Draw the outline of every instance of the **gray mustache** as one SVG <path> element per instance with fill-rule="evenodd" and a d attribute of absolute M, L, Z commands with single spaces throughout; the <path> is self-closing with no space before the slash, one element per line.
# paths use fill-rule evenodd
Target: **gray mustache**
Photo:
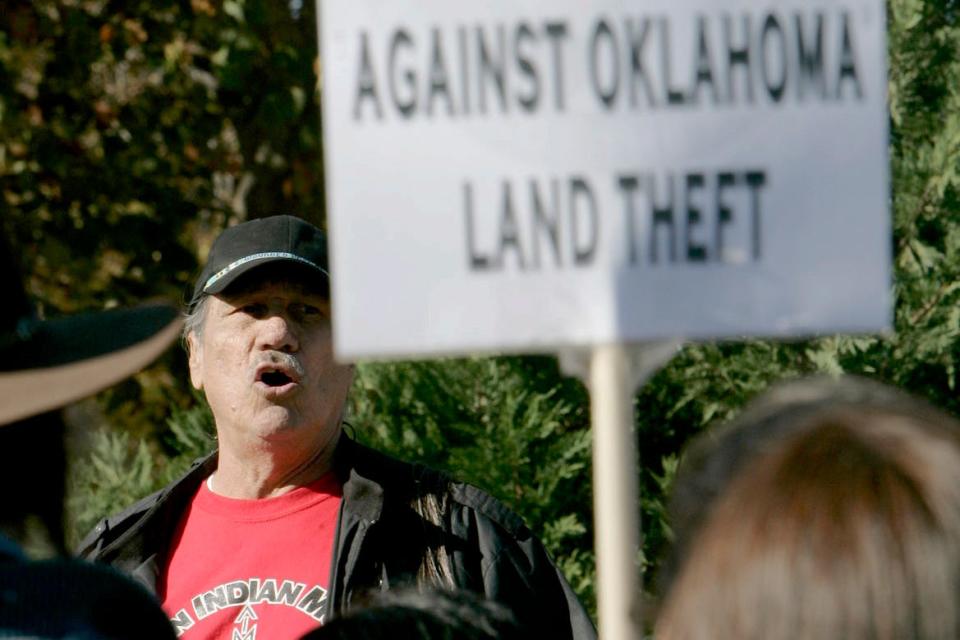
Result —
<path fill-rule="evenodd" d="M 305 369 L 296 357 L 287 353 L 276 351 L 271 351 L 260 358 L 255 365 L 256 368 L 263 364 L 269 364 L 287 368 L 293 371 L 302 379 L 305 374 Z"/>

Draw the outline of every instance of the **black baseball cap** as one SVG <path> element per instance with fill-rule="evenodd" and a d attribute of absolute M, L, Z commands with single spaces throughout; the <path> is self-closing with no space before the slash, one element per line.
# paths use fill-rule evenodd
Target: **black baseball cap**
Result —
<path fill-rule="evenodd" d="M 214 242 L 211 248 L 206 265 L 197 279 L 189 305 L 191 309 L 206 295 L 221 293 L 239 277 L 255 268 L 268 264 L 284 261 L 315 271 L 324 278 L 329 278 L 326 238 L 320 229 L 302 219 L 288 215 L 277 215 L 248 221 L 226 229 Z"/>

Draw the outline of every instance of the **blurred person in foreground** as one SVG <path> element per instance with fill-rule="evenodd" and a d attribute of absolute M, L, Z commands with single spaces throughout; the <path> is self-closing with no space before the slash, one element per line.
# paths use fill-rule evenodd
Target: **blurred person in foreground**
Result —
<path fill-rule="evenodd" d="M 347 611 L 368 593 L 413 585 L 470 590 L 506 604 L 535 632 L 556 640 L 596 637 L 590 619 L 541 544 L 517 516 L 488 494 L 427 468 L 396 460 L 362 446 L 344 434 L 342 422 L 354 368 L 334 361 L 331 336 L 329 278 L 325 237 L 318 228 L 294 216 L 271 216 L 230 227 L 215 240 L 188 307 L 185 331 L 192 384 L 204 392 L 215 422 L 219 450 L 160 492 L 101 522 L 81 546 L 82 554 L 130 573 L 158 594 L 177 631 L 184 639 L 253 637 L 296 638 L 333 615 Z"/>
<path fill-rule="evenodd" d="M 657 640 L 688 640 L 712 638 L 816 640 L 837 639 L 942 640 L 960 638 L 960 425 L 947 415 L 897 390 L 860 378 L 806 380 L 783 385 L 754 402 L 730 425 L 704 434 L 689 448 L 675 484 L 670 510 L 677 543 L 664 577 L 663 601 L 656 626 Z"/>
<path fill-rule="evenodd" d="M 158 602 L 138 584 L 110 568 L 58 557 L 40 561 L 30 560 L 17 541 L 38 541 L 41 535 L 53 555 L 66 556 L 63 521 L 66 464 L 63 420 L 57 408 L 107 387 L 143 368 L 173 342 L 181 327 L 175 307 L 157 305 L 89 313 L 45 320 L 37 317 L 20 280 L 17 262 L 5 243 L 0 240 L 0 265 L 5 277 L 0 283 L 0 296 L 4 301 L 0 314 L 0 487 L 0 623 L 0 638 L 171 639 L 176 636 Z"/>

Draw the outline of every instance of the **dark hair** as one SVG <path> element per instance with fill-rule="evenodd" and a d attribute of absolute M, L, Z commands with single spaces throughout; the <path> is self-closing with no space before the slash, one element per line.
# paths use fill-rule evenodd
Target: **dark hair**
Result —
<path fill-rule="evenodd" d="M 859 378 L 805 380 L 781 386 L 750 406 L 736 421 L 718 431 L 708 431 L 690 447 L 676 480 L 670 509 L 676 538 L 674 552 L 661 579 L 664 596 L 656 627 L 658 640 L 725 637 L 752 640 L 848 638 L 933 639 L 956 638 L 960 632 L 960 609 L 956 600 L 960 583 L 960 427 L 952 418 L 896 390 Z"/>
<path fill-rule="evenodd" d="M 398 638 L 417 640 L 520 640 L 520 628 L 511 612 L 504 606 L 467 591 L 441 590 L 399 590 L 379 593 L 370 602 L 368 606 L 359 608 L 331 620 L 321 627 L 303 636 L 303 640 L 391 640 Z"/>

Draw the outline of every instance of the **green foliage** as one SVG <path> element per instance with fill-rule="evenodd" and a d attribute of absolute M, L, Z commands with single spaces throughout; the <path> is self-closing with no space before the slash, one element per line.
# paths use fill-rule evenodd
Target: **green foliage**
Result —
<path fill-rule="evenodd" d="M 317 54 L 314 3 L 304 3 L 303 11 L 294 15 L 288 3 L 265 0 L 195 0 L 177 3 L 34 0 L 5 0 L 0 20 L 0 230 L 17 249 L 41 313 L 48 315 L 137 303 L 152 297 L 181 300 L 212 240 L 228 223 L 270 213 L 294 212 L 320 223 L 323 197 L 315 65 Z M 104 395 L 111 417 L 129 428 L 162 423 L 168 402 L 185 407 L 190 401 L 181 353 L 168 355 L 159 367 L 125 382 Z M 165 402 L 155 402 L 156 388 L 163 388 Z"/>
<path fill-rule="evenodd" d="M 351 401 L 350 421 L 357 439 L 397 456 L 449 471 L 458 478 L 482 487 L 514 508 L 532 527 L 587 603 L 594 602 L 590 473 L 590 434 L 583 389 L 577 384 L 561 379 L 553 361 L 545 358 L 474 358 L 441 361 L 359 365 Z"/>
<path fill-rule="evenodd" d="M 960 29 L 955 3 L 893 0 L 889 8 L 890 76 L 889 86 L 892 132 L 891 156 L 894 187 L 894 237 L 896 276 L 896 336 L 881 347 L 884 359 L 878 363 L 884 377 L 916 391 L 957 413 L 956 382 L 956 360 L 960 330 L 960 216 L 956 213 L 960 202 L 960 83 Z"/>
<path fill-rule="evenodd" d="M 206 405 L 199 405 L 187 410 L 175 410 L 168 420 L 167 454 L 163 455 L 145 440 L 137 438 L 125 431 L 98 430 L 90 434 L 89 453 L 78 457 L 72 462 L 68 475 L 68 498 L 66 508 L 66 531 L 68 546 L 73 547 L 103 517 L 116 513 L 145 496 L 161 488 L 173 479 L 184 473 L 194 460 L 212 451 L 215 446 L 212 417 Z"/>
<path fill-rule="evenodd" d="M 165 442 L 171 466 L 169 474 L 174 477 L 183 473 L 192 461 L 211 452 L 216 447 L 215 432 L 212 415 L 206 404 L 197 395 L 198 403 L 188 410 L 175 409 L 167 421 L 168 432 Z"/>
<path fill-rule="evenodd" d="M 69 543 L 75 544 L 101 518 L 117 511 L 156 489 L 157 470 L 154 455 L 144 440 L 134 443 L 131 437 L 124 432 L 97 431 L 94 435 L 89 457 L 77 462 L 69 480 L 71 497 L 68 501 L 67 535 Z"/>

